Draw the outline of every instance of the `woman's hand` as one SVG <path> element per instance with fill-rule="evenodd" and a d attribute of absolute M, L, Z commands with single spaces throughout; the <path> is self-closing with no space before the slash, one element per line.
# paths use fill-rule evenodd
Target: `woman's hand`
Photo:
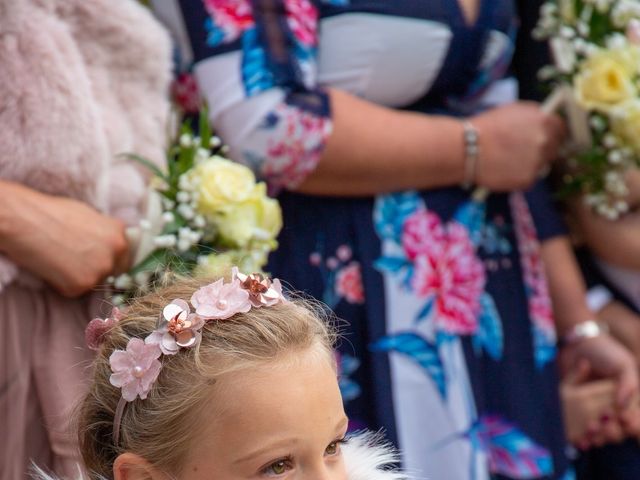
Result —
<path fill-rule="evenodd" d="M 107 276 L 113 273 L 126 270 L 128 265 L 128 249 L 124 226 L 120 221 L 102 214 L 80 201 L 47 195 L 10 182 L 0 182 L 0 190 L 3 200 L 0 210 L 0 250 L 18 265 L 43 279 L 64 296 L 73 297 L 79 296 L 93 288 Z"/>
<path fill-rule="evenodd" d="M 609 335 L 603 334 L 593 338 L 585 339 L 564 347 L 561 352 L 561 364 L 566 372 L 576 366 L 587 362 L 591 373 L 591 380 L 608 379 L 615 382 L 615 406 L 619 420 L 624 429 L 626 436 L 638 436 L 640 432 L 640 408 L 638 408 L 638 400 L 640 392 L 638 368 L 634 357 L 619 343 Z"/>
<path fill-rule="evenodd" d="M 561 118 L 556 115 L 543 112 L 538 104 L 530 102 L 519 102 L 498 108 L 472 118 L 472 122 L 479 132 L 480 140 L 480 154 L 475 183 L 492 191 L 508 191 L 528 188 L 547 169 L 548 165 L 558 157 L 558 150 L 566 136 L 566 128 Z"/>

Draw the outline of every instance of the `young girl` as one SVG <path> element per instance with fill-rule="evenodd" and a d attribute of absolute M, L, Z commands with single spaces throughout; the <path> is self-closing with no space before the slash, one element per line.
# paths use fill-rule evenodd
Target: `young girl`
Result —
<path fill-rule="evenodd" d="M 372 436 L 346 437 L 348 426 L 339 389 L 333 347 L 335 332 L 323 319 L 319 310 L 299 300 L 285 300 L 279 283 L 257 275 L 246 276 L 234 270 L 231 281 L 221 279 L 204 287 L 188 279 L 139 299 L 124 312 L 115 312 L 111 319 L 92 321 L 87 329 L 87 345 L 97 349 L 91 388 L 81 405 L 78 432 L 84 466 L 90 479 L 138 480 L 143 479 L 220 480 L 265 478 L 331 480 L 399 480 L 407 477 L 387 469 L 395 457 Z"/>

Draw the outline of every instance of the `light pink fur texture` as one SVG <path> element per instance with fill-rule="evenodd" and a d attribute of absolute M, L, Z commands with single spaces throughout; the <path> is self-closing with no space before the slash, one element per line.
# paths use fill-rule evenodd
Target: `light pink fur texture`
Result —
<path fill-rule="evenodd" d="M 145 192 L 145 175 L 141 168 L 117 155 L 134 152 L 159 163 L 163 159 L 169 111 L 168 91 L 171 74 L 170 41 L 167 34 L 146 9 L 134 0 L 0 0 L 0 178 L 16 182 L 46 193 L 79 199 L 130 224 L 136 223 Z M 17 270 L 6 258 L 0 257 L 0 290 L 16 277 Z"/>

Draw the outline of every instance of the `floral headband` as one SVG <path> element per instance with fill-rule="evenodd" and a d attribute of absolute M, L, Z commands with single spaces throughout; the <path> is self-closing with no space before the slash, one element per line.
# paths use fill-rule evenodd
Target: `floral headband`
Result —
<path fill-rule="evenodd" d="M 280 281 L 276 279 L 272 281 L 260 274 L 244 275 L 234 266 L 231 281 L 227 283 L 222 279 L 197 290 L 190 299 L 191 306 L 184 299 L 176 299 L 165 306 L 159 317 L 156 329 L 143 340 L 139 338 L 130 338 L 125 350 L 115 350 L 109 358 L 112 374 L 109 381 L 112 385 L 121 389 L 122 395 L 116 410 L 113 434 L 114 443 L 117 447 L 122 415 L 127 402 L 132 402 L 137 398 L 146 399 L 163 366 L 159 360 L 161 355 L 174 355 L 184 348 L 192 348 L 198 345 L 201 340 L 203 327 L 208 322 L 226 320 L 238 313 L 246 313 L 252 308 L 268 307 L 285 301 Z M 114 309 L 110 317 L 106 319 L 94 319 L 88 324 L 85 334 L 88 348 L 98 349 L 108 331 L 115 326 L 122 316 L 118 309 Z"/>

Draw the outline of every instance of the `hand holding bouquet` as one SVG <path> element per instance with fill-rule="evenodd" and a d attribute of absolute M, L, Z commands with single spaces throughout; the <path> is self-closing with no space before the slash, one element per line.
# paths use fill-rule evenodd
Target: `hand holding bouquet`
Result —
<path fill-rule="evenodd" d="M 569 192 L 581 194 L 597 213 L 614 220 L 629 209 L 626 199 L 628 193 L 623 176 L 629 168 L 640 165 L 640 3 L 636 0 L 555 0 L 543 4 L 541 18 L 535 33 L 538 38 L 549 39 L 555 63 L 541 70 L 541 77 L 566 93 L 565 101 L 568 106 L 568 122 L 574 124 L 573 130 L 581 130 L 575 125 L 581 122 L 580 116 L 571 115 L 569 111 L 579 109 L 585 114 L 588 144 L 584 145 L 569 158 L 569 169 L 563 180 Z"/>

